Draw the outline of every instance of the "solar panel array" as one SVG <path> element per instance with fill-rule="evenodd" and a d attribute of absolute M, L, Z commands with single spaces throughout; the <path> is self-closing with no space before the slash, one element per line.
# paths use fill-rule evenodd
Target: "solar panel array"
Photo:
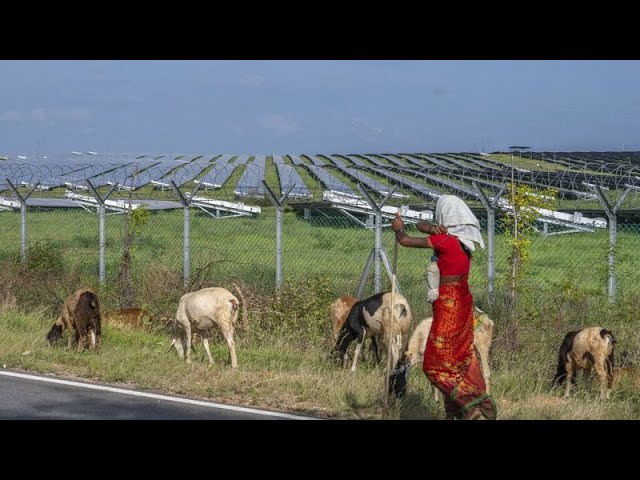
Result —
<path fill-rule="evenodd" d="M 55 153 L 46 155 L 38 154 L 18 155 L 0 163 L 4 169 L 10 169 L 13 177 L 8 179 L 15 185 L 25 185 L 31 187 L 39 184 L 39 189 L 46 190 L 63 186 L 68 179 L 76 177 L 82 180 L 101 174 L 116 165 L 128 164 L 136 158 L 133 154 L 121 154 L 81 155 L 65 153 Z"/>
<path fill-rule="evenodd" d="M 99 187 L 108 185 L 136 189 L 152 184 L 158 188 L 168 188 L 170 181 L 181 187 L 192 181 L 202 183 L 205 188 L 217 189 L 228 188 L 240 197 L 264 197 L 263 181 L 270 164 L 265 155 L 217 155 L 71 152 L 72 153 L 31 154 L 3 156 L 0 162 L 0 191 L 8 190 L 7 179 L 17 186 L 37 187 L 42 190 L 63 187 L 86 188 L 86 180 Z M 481 187 L 494 192 L 510 179 L 511 165 L 486 156 L 467 152 L 452 153 L 352 154 L 288 155 L 290 162 L 280 155 L 271 156 L 283 192 L 293 186 L 291 198 L 312 198 L 312 191 L 300 175 L 302 168 L 325 188 L 359 197 L 354 185 L 360 183 L 371 191 L 385 196 L 394 185 L 398 194 L 411 192 L 426 199 L 432 199 L 446 193 L 454 193 L 467 198 L 478 198 L 470 183 L 475 180 Z M 564 199 L 594 199 L 591 184 L 607 189 L 621 189 L 628 184 L 640 190 L 640 175 L 632 173 L 640 168 L 640 152 L 528 152 L 520 156 L 538 163 L 538 168 L 517 168 L 516 181 L 538 188 L 555 188 Z M 243 172 L 234 186 L 227 183 L 238 167 Z"/>

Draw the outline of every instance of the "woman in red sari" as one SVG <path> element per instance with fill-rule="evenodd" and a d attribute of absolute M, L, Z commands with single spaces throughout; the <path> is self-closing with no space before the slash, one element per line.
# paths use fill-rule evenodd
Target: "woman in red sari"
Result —
<path fill-rule="evenodd" d="M 486 393 L 486 386 L 482 375 L 477 353 L 473 344 L 474 331 L 473 298 L 468 283 L 471 255 L 477 245 L 484 248 L 477 218 L 460 198 L 452 195 L 444 195 L 438 199 L 436 207 L 436 225 L 420 221 L 416 227 L 428 237 L 412 237 L 405 233 L 403 219 L 397 213 L 391 225 L 400 244 L 407 247 L 432 248 L 435 252 L 440 275 L 439 296 L 433 303 L 433 322 L 427 341 L 424 357 L 423 369 L 429 380 L 444 394 L 446 419 L 495 419 L 497 415 L 496 405 L 492 397 Z"/>

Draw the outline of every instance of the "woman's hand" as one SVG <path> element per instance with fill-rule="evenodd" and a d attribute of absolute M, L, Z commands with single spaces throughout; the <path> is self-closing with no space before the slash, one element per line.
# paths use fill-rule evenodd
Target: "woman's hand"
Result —
<path fill-rule="evenodd" d="M 434 225 L 432 229 L 432 234 L 447 234 L 448 232 L 448 228 L 443 225 Z"/>
<path fill-rule="evenodd" d="M 419 231 L 425 233 L 429 235 L 440 234 L 448 234 L 448 229 L 443 225 L 436 225 L 426 221 L 422 221 L 417 223 L 416 225 Z"/>
<path fill-rule="evenodd" d="M 399 212 L 396 212 L 396 216 L 395 217 L 391 222 L 391 228 L 396 232 L 403 230 L 404 230 L 405 226 L 403 220 L 400 215 Z"/>

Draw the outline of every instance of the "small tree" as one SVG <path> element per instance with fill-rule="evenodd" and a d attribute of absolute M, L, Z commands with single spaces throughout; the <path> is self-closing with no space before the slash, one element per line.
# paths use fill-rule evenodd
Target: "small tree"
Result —
<path fill-rule="evenodd" d="M 504 221 L 509 230 L 508 242 L 512 247 L 510 259 L 511 266 L 510 281 L 510 305 L 512 312 L 515 312 L 516 302 L 516 294 L 524 266 L 529 259 L 530 240 L 526 237 L 533 229 L 535 223 L 541 215 L 540 209 L 553 209 L 553 203 L 557 197 L 557 191 L 552 189 L 537 191 L 526 185 L 516 185 L 512 183 L 507 190 L 512 202 L 510 214 L 506 217 Z"/>
<path fill-rule="evenodd" d="M 135 236 L 138 235 L 141 229 L 147 222 L 150 213 L 142 204 L 135 209 L 127 208 L 125 215 L 124 226 L 123 249 L 118 276 L 118 282 L 120 286 L 120 308 L 129 308 L 134 306 L 134 294 L 133 283 L 131 273 L 132 260 L 131 251 Z M 131 205 L 131 193 L 129 196 L 129 205 Z"/>

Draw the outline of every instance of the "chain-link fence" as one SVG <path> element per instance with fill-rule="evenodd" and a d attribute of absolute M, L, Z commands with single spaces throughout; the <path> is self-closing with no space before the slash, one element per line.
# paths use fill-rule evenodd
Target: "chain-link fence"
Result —
<path fill-rule="evenodd" d="M 390 287 L 390 263 L 396 238 L 387 226 L 396 209 L 401 209 L 410 233 L 417 233 L 410 223 L 431 216 L 438 196 L 449 192 L 465 198 L 480 220 L 488 248 L 474 253 L 470 284 L 480 305 L 507 295 L 510 284 L 510 228 L 504 223 L 509 213 L 504 187 L 512 180 L 541 191 L 553 187 L 558 193 L 552 209 L 540 217 L 526 237 L 531 241 L 519 288 L 539 293 L 525 298 L 543 301 L 546 290 L 576 290 L 613 302 L 640 290 L 640 275 L 637 270 L 640 221 L 638 213 L 639 172 L 632 167 L 606 164 L 586 164 L 575 170 L 534 171 L 499 169 L 473 171 L 411 166 L 403 156 L 362 156 L 362 160 L 386 160 L 385 167 L 355 163 L 347 169 L 328 162 L 328 157 L 279 157 L 286 168 L 270 156 L 263 165 L 246 164 L 234 165 L 234 156 L 218 168 L 220 156 L 197 165 L 197 160 L 165 172 L 165 166 L 138 162 L 53 168 L 24 164 L 0 164 L 0 261 L 30 262 L 59 260 L 82 281 L 98 282 L 106 288 L 118 282 L 122 271 L 124 246 L 129 241 L 132 287 L 151 298 L 158 283 L 169 282 L 177 288 L 192 288 L 203 283 L 229 286 L 236 281 L 266 293 L 311 277 L 326 283 L 336 296 L 360 292 L 365 296 Z M 417 249 L 398 249 L 397 274 L 400 288 L 418 314 L 427 314 L 425 272 L 430 253 Z M 402 159 L 406 165 L 394 165 L 390 158 Z M 326 166 L 314 165 L 320 158 Z M 150 213 L 137 216 L 135 211 Z"/>

